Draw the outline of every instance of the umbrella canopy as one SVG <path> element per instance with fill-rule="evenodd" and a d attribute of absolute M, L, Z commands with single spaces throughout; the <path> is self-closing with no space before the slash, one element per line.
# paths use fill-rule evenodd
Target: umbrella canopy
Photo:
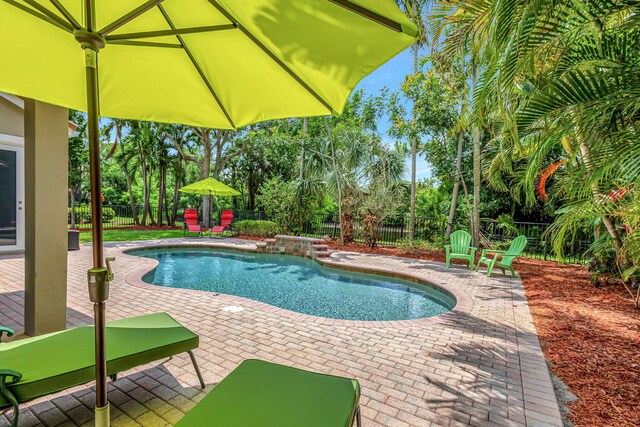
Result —
<path fill-rule="evenodd" d="M 241 193 L 230 187 L 220 182 L 213 178 L 206 178 L 206 179 L 190 184 L 179 189 L 180 192 L 205 195 L 228 196 L 236 196 L 241 194 Z"/>
<path fill-rule="evenodd" d="M 350 92 L 363 77 L 414 42 L 418 30 L 391 0 L 111 0 L 0 0 L 0 91 L 88 112 L 93 253 L 93 267 L 88 273 L 89 296 L 94 305 L 96 352 L 96 425 L 109 425 L 109 408 L 107 398 L 105 346 L 105 315 L 109 276 L 103 259 L 100 173 L 99 116 L 178 123 L 221 129 L 230 129 L 268 119 L 336 114 L 341 112 Z"/>
<path fill-rule="evenodd" d="M 341 113 L 348 96 L 358 81 L 412 43 L 418 31 L 391 0 L 164 0 L 0 0 L 0 90 L 85 112 L 89 107 L 85 89 L 85 55 L 77 42 L 100 47 L 97 108 L 101 116 L 186 124 L 219 129 L 230 129 L 269 119 Z M 86 18 L 88 10 L 92 15 L 92 23 Z"/>

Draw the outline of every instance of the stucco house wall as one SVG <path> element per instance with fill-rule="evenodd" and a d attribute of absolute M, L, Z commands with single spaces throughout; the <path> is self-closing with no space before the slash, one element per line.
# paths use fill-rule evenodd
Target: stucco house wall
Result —
<path fill-rule="evenodd" d="M 3 96 L 0 96 L 0 134 L 2 134 L 20 137 L 24 137 L 24 109 L 16 105 Z"/>

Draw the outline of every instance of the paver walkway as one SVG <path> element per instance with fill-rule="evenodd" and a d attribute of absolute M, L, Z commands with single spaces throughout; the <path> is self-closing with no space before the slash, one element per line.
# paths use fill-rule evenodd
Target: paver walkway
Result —
<path fill-rule="evenodd" d="M 141 273 L 155 266 L 154 260 L 122 254 L 123 249 L 145 245 L 172 244 L 225 244 L 248 250 L 255 248 L 251 242 L 231 239 L 221 241 L 170 239 L 163 241 L 107 244 L 105 254 L 117 257 L 108 308 L 108 320 L 164 310 L 201 335 L 200 348 L 195 352 L 209 390 L 244 359 L 257 358 L 321 372 L 358 378 L 362 387 L 363 426 L 452 426 L 465 425 L 562 426 L 561 419 L 548 372 L 535 332 L 521 282 L 501 275 L 490 278 L 458 266 L 449 270 L 439 263 L 400 258 L 342 252 L 334 253 L 327 262 L 350 268 L 370 268 L 409 275 L 444 287 L 458 296 L 461 303 L 456 311 L 427 321 L 385 322 L 368 323 L 339 321 L 332 322 L 289 312 L 237 297 L 192 290 L 162 288 L 140 283 Z M 187 355 L 180 355 L 169 361 L 152 364 L 122 374 L 109 388 L 114 426 L 160 426 L 173 424 L 203 397 Z M 93 391 L 90 386 L 81 386 L 22 406 L 21 425 L 92 425 Z M 0 256 L 0 323 L 22 332 L 24 262 L 22 256 Z M 80 251 L 69 253 L 68 323 L 70 327 L 92 322 L 92 306 L 88 299 L 85 277 L 91 262 L 91 249 L 84 245 Z M 226 312 L 223 307 L 240 305 L 246 309 L 240 312 Z M 8 425 L 9 413 L 0 416 L 0 426 Z"/>

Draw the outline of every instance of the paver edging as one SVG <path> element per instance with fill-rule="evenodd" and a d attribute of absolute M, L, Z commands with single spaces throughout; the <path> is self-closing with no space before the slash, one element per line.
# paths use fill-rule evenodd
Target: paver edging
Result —
<path fill-rule="evenodd" d="M 528 425 L 563 426 L 560 409 L 551 378 L 550 372 L 538 338 L 536 328 L 528 304 L 523 283 L 519 279 L 512 292 L 522 298 L 521 302 L 514 302 L 512 309 L 516 332 L 516 343 L 518 350 L 520 370 L 520 382 L 523 391 L 522 395 L 524 403 L 526 421 Z M 541 389 L 550 389 L 554 392 L 545 399 L 540 398 Z M 522 373 L 535 373 L 535 379 Z"/>

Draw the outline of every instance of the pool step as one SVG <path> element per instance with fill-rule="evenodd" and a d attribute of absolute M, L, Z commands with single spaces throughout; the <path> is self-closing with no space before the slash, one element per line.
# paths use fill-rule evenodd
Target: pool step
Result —
<path fill-rule="evenodd" d="M 328 245 L 322 244 L 314 244 L 313 247 L 314 249 L 319 250 L 323 250 L 323 251 L 328 249 L 329 247 Z"/>
<path fill-rule="evenodd" d="M 326 251 L 316 251 L 315 253 L 316 257 L 321 258 L 323 258 L 330 257 L 331 253 L 332 252 Z"/>

